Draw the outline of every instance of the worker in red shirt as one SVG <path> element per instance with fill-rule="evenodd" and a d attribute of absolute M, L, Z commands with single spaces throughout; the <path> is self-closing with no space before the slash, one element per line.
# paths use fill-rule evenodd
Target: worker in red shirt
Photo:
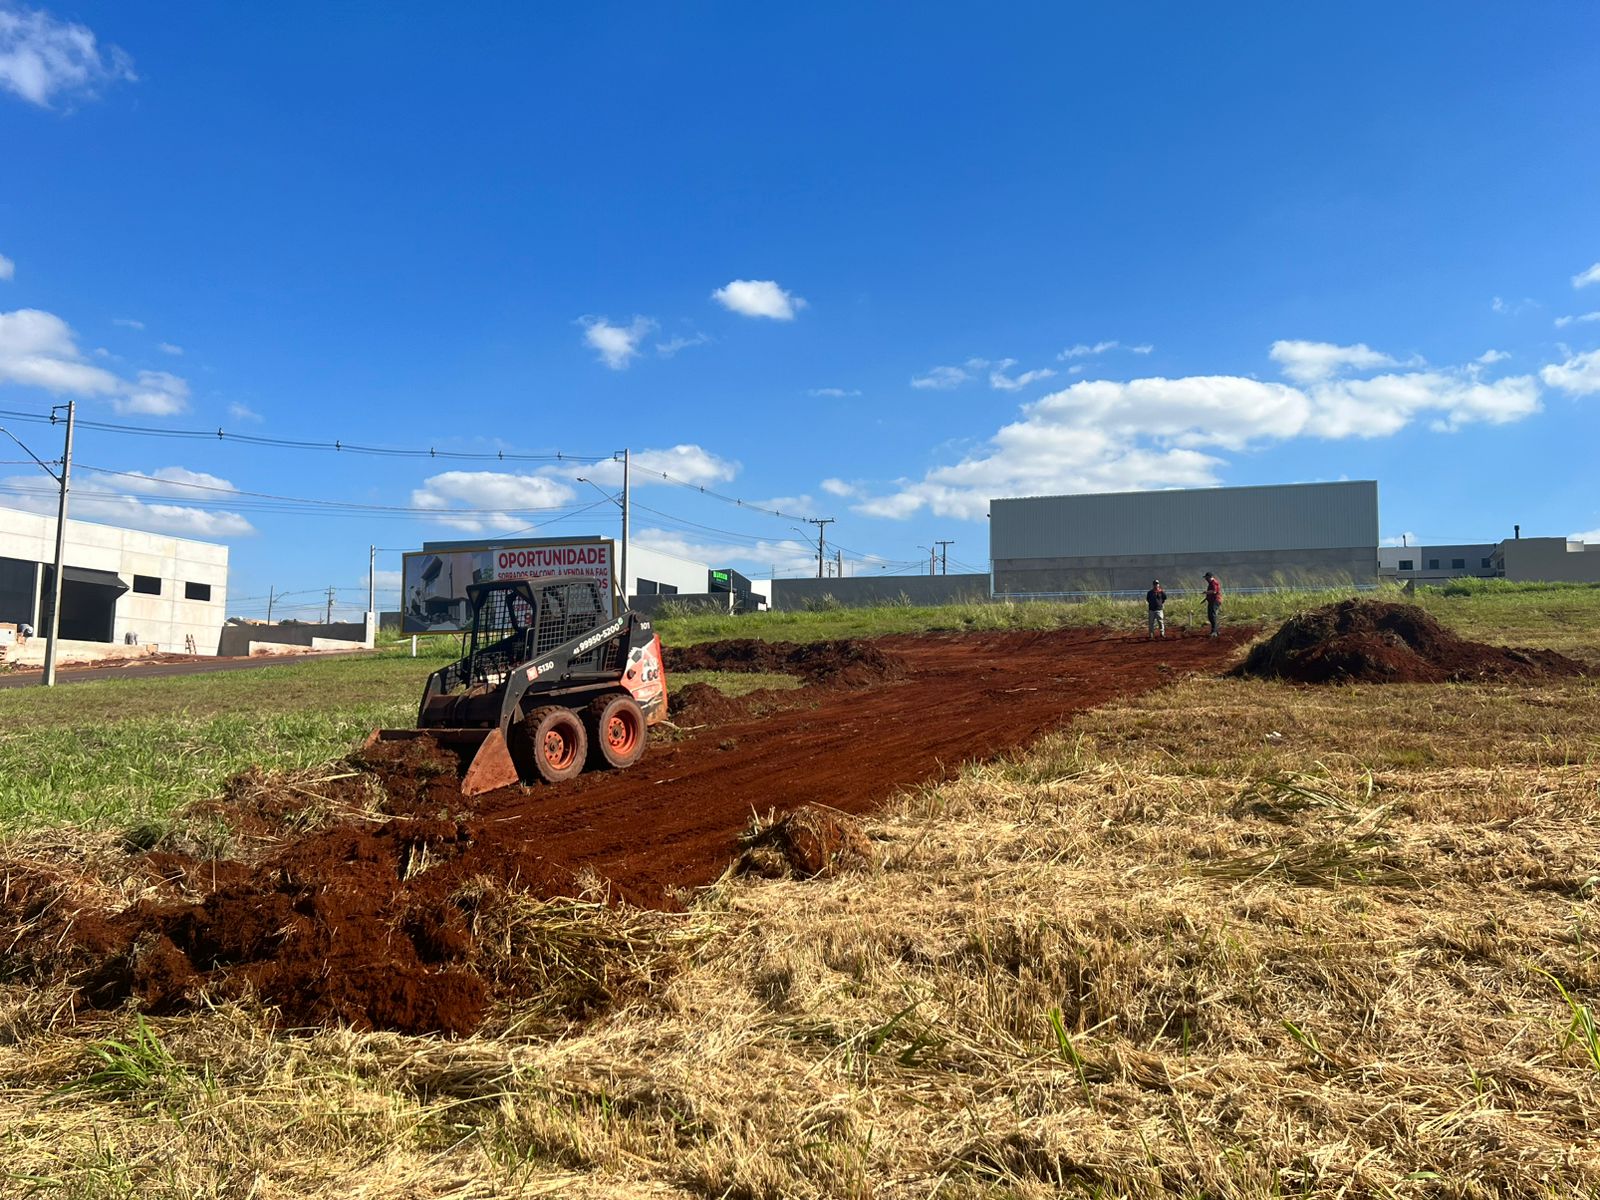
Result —
<path fill-rule="evenodd" d="M 1219 636 L 1219 616 L 1222 603 L 1222 589 L 1219 581 L 1210 571 L 1203 573 L 1206 584 L 1204 594 L 1207 616 L 1210 626 L 1210 636 L 1214 638 Z"/>

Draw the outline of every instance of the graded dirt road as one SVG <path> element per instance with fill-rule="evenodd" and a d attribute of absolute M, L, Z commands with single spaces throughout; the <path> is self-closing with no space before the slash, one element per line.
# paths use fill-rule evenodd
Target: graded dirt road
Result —
<path fill-rule="evenodd" d="M 805 689 L 782 697 L 803 707 L 716 725 L 682 742 L 653 745 L 643 763 L 626 773 L 588 775 L 567 787 L 498 793 L 478 799 L 475 817 L 537 849 L 552 865 L 589 868 L 638 904 L 661 905 L 675 889 L 707 884 L 727 866 L 750 816 L 816 802 L 854 813 L 868 812 L 906 786 L 950 775 L 966 760 L 993 758 L 1066 723 L 1074 712 L 1160 685 L 1183 673 L 1221 669 L 1251 632 L 1235 629 L 1216 640 L 1196 635 L 1155 641 L 1104 630 L 1068 630 L 891 636 L 871 643 L 905 666 L 902 678 L 867 687 Z"/>

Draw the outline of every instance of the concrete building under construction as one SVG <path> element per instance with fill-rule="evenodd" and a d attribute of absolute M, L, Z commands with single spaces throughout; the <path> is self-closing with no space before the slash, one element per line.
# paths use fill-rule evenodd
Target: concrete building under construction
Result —
<path fill-rule="evenodd" d="M 229 550 L 223 545 L 114 526 L 68 519 L 59 635 L 63 643 L 136 644 L 168 651 L 216 654 L 225 616 Z M 42 637 L 49 625 L 57 521 L 54 517 L 0 507 L 0 622 L 32 626 Z"/>

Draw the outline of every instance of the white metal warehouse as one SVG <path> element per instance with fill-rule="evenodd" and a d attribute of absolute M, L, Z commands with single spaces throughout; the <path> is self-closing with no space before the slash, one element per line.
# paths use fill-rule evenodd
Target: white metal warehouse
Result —
<path fill-rule="evenodd" d="M 1231 588 L 1374 583 L 1378 573 L 1378 502 L 1376 481 L 1343 482 L 995 499 L 989 508 L 993 590 L 997 596 L 1037 596 L 1144 591 L 1156 577 L 1171 591 L 1201 588 L 1203 571 L 1213 571 Z"/>

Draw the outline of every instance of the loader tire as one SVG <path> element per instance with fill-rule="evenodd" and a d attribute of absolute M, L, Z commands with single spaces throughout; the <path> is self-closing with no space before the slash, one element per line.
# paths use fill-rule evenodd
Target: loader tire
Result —
<path fill-rule="evenodd" d="M 520 772 L 525 779 L 556 783 L 574 778 L 583 770 L 587 760 L 588 740 L 584 724 L 576 711 L 560 706 L 547 706 L 533 710 L 510 731 L 509 748 Z"/>
<path fill-rule="evenodd" d="M 597 698 L 589 704 L 585 714 L 589 735 L 591 765 L 597 768 L 622 769 L 633 765 L 644 755 L 648 742 L 647 723 L 642 709 L 630 695 L 615 695 Z"/>

